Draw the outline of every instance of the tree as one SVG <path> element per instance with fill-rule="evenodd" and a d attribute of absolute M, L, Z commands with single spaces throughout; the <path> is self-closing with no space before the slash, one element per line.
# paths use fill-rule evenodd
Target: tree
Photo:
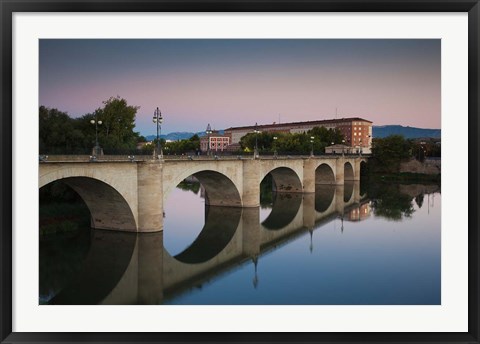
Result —
<path fill-rule="evenodd" d="M 401 135 L 392 135 L 385 138 L 375 138 L 372 143 L 373 171 L 385 173 L 395 173 L 399 172 L 401 162 L 410 159 L 412 152 L 412 144 Z"/>
<path fill-rule="evenodd" d="M 102 123 L 99 127 L 99 138 L 102 138 L 101 147 L 102 145 L 105 151 L 111 151 L 115 153 L 123 151 L 128 151 L 135 150 L 139 137 L 139 133 L 132 131 L 135 127 L 135 120 L 137 111 L 140 107 L 136 106 L 129 106 L 126 100 L 118 96 L 116 97 L 112 97 L 103 102 L 104 106 L 96 110 L 94 114 Z"/>
<path fill-rule="evenodd" d="M 200 140 L 199 136 L 195 134 L 191 138 L 172 142 L 164 143 L 164 146 L 168 154 L 178 154 L 195 153 L 199 151 L 200 145 Z"/>
<path fill-rule="evenodd" d="M 82 144 L 78 144 L 84 141 L 84 134 L 75 128 L 75 122 L 67 114 L 56 109 L 47 108 L 44 106 L 40 106 L 39 111 L 39 154 L 63 154 L 82 153 Z"/>
<path fill-rule="evenodd" d="M 279 139 L 285 135 L 269 132 L 261 132 L 257 134 L 253 133 L 249 133 L 240 139 L 240 145 L 243 150 L 249 151 L 253 151 L 255 147 L 255 141 L 257 141 L 257 145 L 260 152 L 265 151 L 273 151 L 274 140 L 273 137 L 277 137 Z"/>
<path fill-rule="evenodd" d="M 272 132 L 250 133 L 242 137 L 239 143 L 244 151 L 253 151 L 256 139 L 259 151 L 260 152 L 272 152 L 275 148 L 279 153 L 290 154 L 308 154 L 311 149 L 311 136 L 314 136 L 314 151 L 320 153 L 324 153 L 325 147 L 331 144 L 331 142 L 337 143 L 341 143 L 344 138 L 339 130 L 334 130 L 323 127 L 316 127 L 305 133 L 278 133 Z M 277 136 L 277 140 L 272 139 Z"/>
<path fill-rule="evenodd" d="M 96 119 L 103 122 L 98 127 L 98 134 L 100 146 L 103 147 L 106 154 L 114 154 L 135 152 L 137 143 L 140 140 L 139 133 L 134 132 L 135 122 L 135 116 L 139 107 L 135 106 L 129 106 L 126 100 L 118 97 L 112 97 L 103 102 L 104 106 L 98 109 L 93 113 L 86 114 L 81 117 L 73 119 L 66 113 L 61 111 L 40 106 L 39 111 L 39 154 L 89 154 L 95 143 L 95 126 L 90 121 Z"/>

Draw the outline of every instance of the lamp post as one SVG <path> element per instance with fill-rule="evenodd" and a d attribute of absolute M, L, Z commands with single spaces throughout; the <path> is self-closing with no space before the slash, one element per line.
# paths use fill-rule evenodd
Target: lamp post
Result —
<path fill-rule="evenodd" d="M 257 135 L 259 132 L 257 128 L 258 125 L 256 121 L 255 126 L 254 132 L 255 134 L 255 144 L 254 155 L 254 159 L 257 159 L 258 155 L 258 139 Z"/>
<path fill-rule="evenodd" d="M 314 150 L 313 152 L 314 146 L 314 136 L 311 136 L 310 139 L 311 145 L 311 149 L 310 156 L 313 157 L 314 155 Z"/>
<path fill-rule="evenodd" d="M 210 136 L 212 133 L 211 127 L 209 123 L 208 123 L 207 127 L 205 133 L 206 131 L 207 139 L 207 156 L 211 155 L 210 154 Z"/>
<path fill-rule="evenodd" d="M 95 112 L 95 119 L 90 120 L 90 123 L 94 125 L 95 125 L 95 132 L 96 136 L 95 145 L 93 151 L 93 156 L 95 157 L 100 154 L 101 156 L 101 149 L 99 145 L 98 138 L 98 125 L 99 125 L 103 124 L 101 120 L 97 120 L 97 115 Z"/>
<path fill-rule="evenodd" d="M 346 140 L 342 139 L 342 156 L 344 156 L 344 151 L 345 141 Z"/>
<path fill-rule="evenodd" d="M 360 138 L 359 143 L 360 147 L 359 152 L 360 157 L 362 154 L 362 149 L 363 149 L 362 145 L 362 141 Z"/>
<path fill-rule="evenodd" d="M 275 136 L 273 138 L 274 142 L 273 140 L 274 150 L 274 158 L 278 158 L 277 157 L 276 142 L 278 138 L 279 137 Z"/>
<path fill-rule="evenodd" d="M 161 133 L 161 125 L 163 122 L 163 118 L 161 112 L 158 107 L 157 107 L 154 112 L 153 118 L 152 122 L 156 124 L 156 130 L 157 128 L 156 137 L 157 143 L 156 147 L 156 151 L 154 155 L 155 158 L 159 159 L 163 159 L 163 153 L 162 148 L 160 143 L 159 132 Z"/>

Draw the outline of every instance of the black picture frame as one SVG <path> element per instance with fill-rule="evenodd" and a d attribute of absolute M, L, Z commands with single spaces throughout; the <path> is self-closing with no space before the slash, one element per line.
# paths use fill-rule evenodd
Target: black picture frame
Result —
<path fill-rule="evenodd" d="M 479 343 L 479 234 L 479 162 L 479 73 L 479 22 L 480 6 L 478 0 L 455 1 L 451 0 L 425 0 L 421 1 L 403 0 L 302 0 L 298 1 L 264 0 L 257 1 L 247 0 L 200 0 L 196 1 L 154 0 L 133 1 L 129 0 L 78 1 L 58 0 L 21 1 L 17 0 L 0 0 L 1 35 L 0 44 L 1 53 L 0 90 L 1 118 L 1 170 L 0 195 L 1 199 L 0 260 L 0 337 L 1 343 L 74 342 L 131 343 L 210 342 L 262 343 L 281 342 L 319 342 L 352 343 L 356 342 L 455 343 Z M 462 333 L 242 333 L 58 333 L 26 333 L 12 332 L 12 236 L 13 232 L 12 215 L 12 32 L 12 17 L 15 12 L 187 12 L 193 12 L 468 12 L 468 141 L 469 156 L 468 179 L 469 190 L 468 203 L 469 216 L 468 271 L 468 332 Z"/>

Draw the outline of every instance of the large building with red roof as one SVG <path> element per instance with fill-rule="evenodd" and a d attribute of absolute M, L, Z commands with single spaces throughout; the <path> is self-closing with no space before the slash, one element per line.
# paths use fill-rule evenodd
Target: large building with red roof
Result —
<path fill-rule="evenodd" d="M 225 129 L 224 133 L 231 138 L 230 144 L 238 144 L 241 138 L 247 134 L 252 132 L 256 129 L 261 132 L 298 133 L 305 133 L 315 127 L 324 127 L 328 129 L 339 129 L 345 138 L 345 145 L 358 149 L 367 154 L 370 153 L 372 140 L 372 122 L 368 120 L 356 117 L 351 118 L 346 118 L 323 120 L 297 122 L 283 123 L 275 123 L 263 125 L 238 127 L 233 127 Z"/>

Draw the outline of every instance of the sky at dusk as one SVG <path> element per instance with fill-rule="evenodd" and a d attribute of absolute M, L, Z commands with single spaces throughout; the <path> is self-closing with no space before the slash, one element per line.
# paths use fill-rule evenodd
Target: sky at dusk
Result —
<path fill-rule="evenodd" d="M 135 130 L 144 135 L 154 134 L 157 128 L 152 122 L 153 112 L 158 105 L 164 118 L 162 133 L 178 131 L 204 131 L 208 123 L 215 129 L 258 124 L 329 119 L 337 117 L 360 117 L 373 121 L 373 125 L 397 124 L 425 128 L 440 128 L 441 116 L 441 40 L 410 39 L 406 40 L 288 39 L 160 39 L 156 40 L 92 39 L 41 39 L 39 45 L 40 50 L 39 69 L 39 104 L 66 112 L 73 117 L 81 116 L 103 106 L 102 101 L 117 95 L 127 100 L 128 104 L 138 106 Z"/>

